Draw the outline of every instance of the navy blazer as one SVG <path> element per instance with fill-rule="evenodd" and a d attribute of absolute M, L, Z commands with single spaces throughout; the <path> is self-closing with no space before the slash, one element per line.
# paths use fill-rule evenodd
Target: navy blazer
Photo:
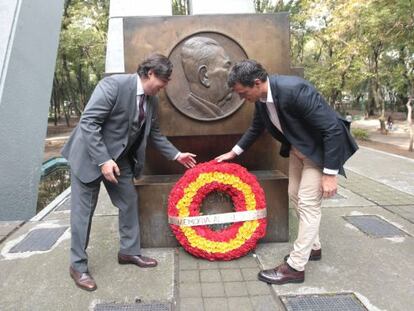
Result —
<path fill-rule="evenodd" d="M 337 114 L 326 102 L 316 89 L 307 81 L 299 77 L 291 76 L 274 75 L 269 77 L 272 95 L 281 125 L 283 134 L 274 126 L 269 117 L 266 105 L 259 101 L 255 103 L 255 111 L 252 124 L 239 141 L 237 145 L 246 150 L 266 128 L 275 139 L 281 142 L 280 156 L 288 157 L 292 145 L 321 168 L 339 170 L 340 174 L 344 175 L 343 164 L 358 148 L 349 131 L 349 122 Z"/>

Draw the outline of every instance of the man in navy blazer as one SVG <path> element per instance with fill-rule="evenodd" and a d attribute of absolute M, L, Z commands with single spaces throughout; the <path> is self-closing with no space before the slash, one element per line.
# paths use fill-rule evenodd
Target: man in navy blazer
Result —
<path fill-rule="evenodd" d="M 112 75 L 102 79 L 96 87 L 85 109 L 77 126 L 62 151 L 62 155 L 69 161 L 71 169 L 71 227 L 70 274 L 77 286 L 85 290 L 92 291 L 98 287 L 88 271 L 88 259 L 86 251 L 88 244 L 92 219 L 97 202 L 101 181 L 107 190 L 112 202 L 119 209 L 119 224 L 120 246 L 117 261 L 121 264 L 132 264 L 142 267 L 153 267 L 157 265 L 157 260 L 141 255 L 137 200 L 137 195 L 133 182 L 133 177 L 139 177 L 144 166 L 145 152 L 148 139 L 168 160 L 176 160 L 187 168 L 195 166 L 195 154 L 179 152 L 160 132 L 157 117 L 158 100 L 156 94 L 168 84 L 172 71 L 172 64 L 164 55 L 152 54 L 140 64 L 135 74 Z"/>
<path fill-rule="evenodd" d="M 358 148 L 349 131 L 349 122 L 339 116 L 326 102 L 314 87 L 307 81 L 299 77 L 275 75 L 269 76 L 261 64 L 253 60 L 244 60 L 234 65 L 229 75 L 228 84 L 243 98 L 255 103 L 255 111 L 252 124 L 232 150 L 216 158 L 219 161 L 230 160 L 249 148 L 266 128 L 275 139 L 281 142 L 280 154 L 284 157 L 289 157 L 289 196 L 294 205 L 299 221 L 298 236 L 289 255 L 285 256 L 285 262 L 273 269 L 260 271 L 258 279 L 271 284 L 298 283 L 303 283 L 305 266 L 308 260 L 320 260 L 322 255 L 319 237 L 319 228 L 321 216 L 321 205 L 323 197 L 327 198 L 336 194 L 337 188 L 337 173 L 344 175 L 343 164 Z"/>

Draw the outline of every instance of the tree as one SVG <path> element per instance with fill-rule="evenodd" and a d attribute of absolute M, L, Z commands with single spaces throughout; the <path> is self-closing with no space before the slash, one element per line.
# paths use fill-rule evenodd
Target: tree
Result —
<path fill-rule="evenodd" d="M 188 0 L 172 0 L 173 15 L 188 15 L 189 13 L 189 7 Z"/>
<path fill-rule="evenodd" d="M 413 19 L 414 3 L 410 0 L 298 0 L 293 4 L 300 11 L 290 9 L 292 23 L 291 27 L 292 39 L 292 58 L 296 65 L 302 65 L 305 69 L 305 77 L 314 83 L 333 107 L 343 112 L 350 99 L 359 106 L 365 101 L 366 116 L 372 115 L 379 112 L 380 119 L 384 120 L 386 104 L 391 105 L 398 110 L 403 110 L 409 91 L 413 86 L 414 50 L 414 23 Z M 256 1 L 257 6 L 264 10 L 271 6 L 268 1 Z"/>
<path fill-rule="evenodd" d="M 412 108 L 411 104 L 414 100 L 413 97 L 410 96 L 406 105 L 407 107 L 407 122 L 409 129 L 409 135 L 410 139 L 409 142 L 409 146 L 408 150 L 412 152 L 413 151 L 414 133 L 412 118 Z"/>
<path fill-rule="evenodd" d="M 74 112 L 80 115 L 96 83 L 102 78 L 104 71 L 106 38 L 109 7 L 109 0 L 66 0 L 65 2 L 58 54 L 54 78 L 51 102 L 51 114 L 54 118 L 55 124 L 63 111 L 68 127 L 69 125 L 70 115 Z"/>
<path fill-rule="evenodd" d="M 358 108 L 364 106 L 366 117 L 379 113 L 380 119 L 385 120 L 385 110 L 391 108 L 398 111 L 406 111 L 408 99 L 414 89 L 414 4 L 413 0 L 252 0 L 257 13 L 289 12 L 291 29 L 291 56 L 293 65 L 305 67 L 305 77 L 317 87 L 328 101 L 330 105 L 341 112 L 349 109 L 352 104 Z M 64 15 L 50 109 L 50 114 L 56 120 L 63 115 L 69 123 L 71 113 L 80 114 L 97 81 L 102 78 L 104 70 L 105 50 L 109 0 L 65 0 Z M 173 15 L 187 15 L 189 7 L 188 0 L 172 0 Z"/>

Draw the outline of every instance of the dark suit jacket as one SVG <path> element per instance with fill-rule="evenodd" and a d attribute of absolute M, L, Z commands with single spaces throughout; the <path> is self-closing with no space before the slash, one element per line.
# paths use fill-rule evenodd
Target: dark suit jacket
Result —
<path fill-rule="evenodd" d="M 99 165 L 111 159 L 116 161 L 123 153 L 128 145 L 132 123 L 137 112 L 136 94 L 137 90 L 137 74 L 125 74 L 106 77 L 99 82 L 86 106 L 79 123 L 62 150 L 62 155 L 69 161 L 72 171 L 82 182 L 87 183 L 97 179 L 101 174 Z M 133 170 L 136 178 L 140 175 L 144 165 L 146 145 L 149 136 L 155 147 L 166 157 L 172 160 L 179 151 L 160 133 L 157 118 L 158 98 L 151 95 L 148 99 L 146 114 L 146 124 L 141 143 L 132 145 L 135 149 L 128 152 L 132 154 L 134 165 Z"/>
<path fill-rule="evenodd" d="M 310 83 L 300 77 L 275 75 L 269 77 L 272 95 L 281 125 L 283 134 L 274 126 L 269 117 L 266 104 L 256 101 L 254 117 L 250 127 L 237 144 L 245 150 L 254 142 L 264 129 L 268 130 L 273 137 L 281 142 L 280 154 L 284 157 L 289 156 L 289 150 L 292 145 L 321 168 L 337 170 L 344 176 L 343 164 L 358 148 L 349 131 L 349 122 L 344 119 L 337 114 Z"/>

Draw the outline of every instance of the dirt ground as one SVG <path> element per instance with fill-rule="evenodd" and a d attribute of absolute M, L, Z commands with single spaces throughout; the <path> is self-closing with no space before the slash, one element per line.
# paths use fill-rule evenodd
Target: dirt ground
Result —
<path fill-rule="evenodd" d="M 392 128 L 386 135 L 382 134 L 381 133 L 379 128 L 380 126 L 378 119 L 370 119 L 366 120 L 362 119 L 360 120 L 356 120 L 352 122 L 352 128 L 358 128 L 363 129 L 367 131 L 369 136 L 369 141 L 364 141 L 358 140 L 359 145 L 383 151 L 414 159 L 414 152 L 408 151 L 409 141 L 409 128 L 405 120 L 394 120 Z"/>
<path fill-rule="evenodd" d="M 414 159 L 414 152 L 409 152 L 408 149 L 409 136 L 408 132 L 408 128 L 405 121 L 394 121 L 394 129 L 387 134 L 389 135 L 384 135 L 379 132 L 379 124 L 378 120 L 360 120 L 352 122 L 352 127 L 366 129 L 369 134 L 370 140 L 366 141 L 357 140 L 358 145 L 367 147 L 402 156 Z M 77 120 L 71 120 L 71 127 L 67 127 L 65 123 L 60 123 L 56 126 L 51 122 L 48 126 L 47 136 L 45 143 L 44 161 L 53 157 L 60 157 L 60 151 L 76 124 Z"/>

